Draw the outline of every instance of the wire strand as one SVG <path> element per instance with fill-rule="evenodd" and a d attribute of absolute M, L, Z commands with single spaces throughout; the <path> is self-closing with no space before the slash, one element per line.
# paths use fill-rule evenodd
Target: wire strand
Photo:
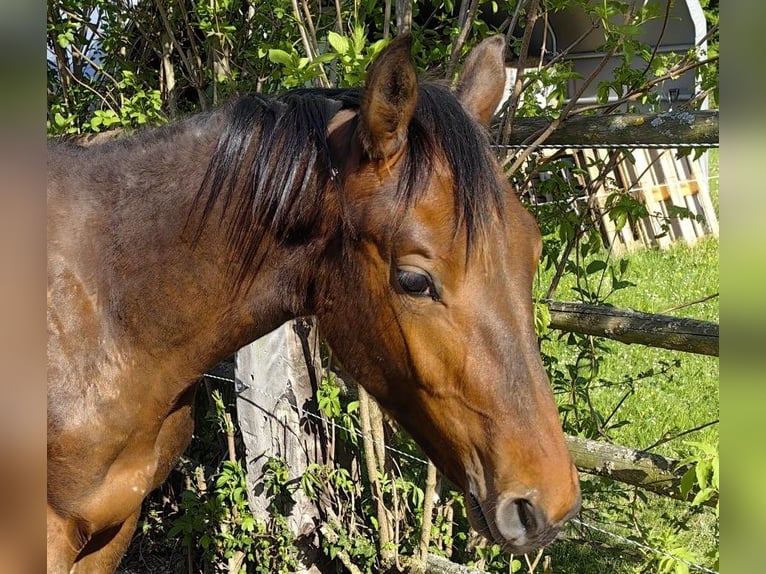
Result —
<path fill-rule="evenodd" d="M 618 534 L 584 522 L 574 517 L 571 522 L 592 530 L 609 536 L 626 544 L 638 547 L 656 554 L 664 556 L 692 568 L 711 574 L 720 574 L 716 571 L 708 568 L 688 561 L 677 556 L 675 556 L 664 551 L 644 544 Z"/>
<path fill-rule="evenodd" d="M 645 142 L 643 143 L 605 143 L 593 144 L 559 143 L 545 143 L 535 146 L 536 149 L 669 149 L 690 148 L 715 149 L 719 148 L 719 142 L 702 142 L 666 143 L 657 143 Z M 491 148 L 499 150 L 525 149 L 531 146 L 528 144 L 492 144 Z"/>

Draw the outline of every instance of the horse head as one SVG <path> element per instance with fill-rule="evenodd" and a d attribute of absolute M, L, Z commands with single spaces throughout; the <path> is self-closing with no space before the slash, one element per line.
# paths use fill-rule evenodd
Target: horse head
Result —
<path fill-rule="evenodd" d="M 469 56 L 454 92 L 444 87 L 419 83 L 411 60 L 409 38 L 399 36 L 372 65 L 357 110 L 341 110 L 327 129 L 340 182 L 338 202 L 342 215 L 340 249 L 329 248 L 325 259 L 332 262 L 317 291 L 317 313 L 320 329 L 344 367 L 411 433 L 439 469 L 464 491 L 470 520 L 476 531 L 519 554 L 548 543 L 580 506 L 579 480 L 564 439 L 554 398 L 541 360 L 533 323 L 532 281 L 541 252 L 541 237 L 535 222 L 517 198 L 492 155 L 485 129 L 501 98 L 505 81 L 503 38 L 486 39 Z"/>

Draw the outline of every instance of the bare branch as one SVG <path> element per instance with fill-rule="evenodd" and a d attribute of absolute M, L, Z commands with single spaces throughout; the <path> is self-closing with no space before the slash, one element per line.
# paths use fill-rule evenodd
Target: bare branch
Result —
<path fill-rule="evenodd" d="M 461 52 L 472 27 L 478 4 L 478 0 L 462 0 L 460 8 L 459 21 L 460 30 L 453 42 L 450 58 L 447 70 L 447 79 L 451 81 Z"/>
<path fill-rule="evenodd" d="M 514 119 L 519 103 L 522 91 L 524 71 L 525 66 L 532 34 L 538 15 L 539 0 L 529 0 L 529 6 L 526 25 L 521 47 L 519 52 L 513 91 L 507 103 L 505 114 L 505 123 L 502 133 L 501 141 L 505 141 L 509 136 L 511 132 Z M 508 30 L 511 35 L 513 30 Z"/>

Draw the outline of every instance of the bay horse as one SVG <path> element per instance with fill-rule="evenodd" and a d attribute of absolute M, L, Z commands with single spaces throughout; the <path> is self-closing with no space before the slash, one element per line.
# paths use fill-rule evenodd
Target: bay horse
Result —
<path fill-rule="evenodd" d="M 516 198 L 491 153 L 486 127 L 503 94 L 505 41 L 499 36 L 485 40 L 470 53 L 454 89 L 419 81 L 410 55 L 411 38 L 400 35 L 372 63 L 363 89 L 293 91 L 277 97 L 243 96 L 217 110 L 88 148 L 52 142 L 48 150 L 48 284 L 47 555 L 49 572 L 113 572 L 132 537 L 144 497 L 165 479 L 192 436 L 192 401 L 201 375 L 224 358 L 292 318 L 312 315 L 339 361 L 417 441 L 442 472 L 465 492 L 470 521 L 477 531 L 511 552 L 523 553 L 549 543 L 580 506 L 579 480 L 565 443 L 550 385 L 542 366 L 533 326 L 531 286 L 542 243 L 536 223 Z"/>

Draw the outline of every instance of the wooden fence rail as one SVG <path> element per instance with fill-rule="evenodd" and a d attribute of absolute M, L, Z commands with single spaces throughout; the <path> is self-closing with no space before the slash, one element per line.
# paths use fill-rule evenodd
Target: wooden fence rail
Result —
<path fill-rule="evenodd" d="M 719 110 L 705 110 L 703 111 L 676 111 L 658 114 L 624 114 L 585 116 L 575 116 L 564 121 L 545 141 L 543 145 L 589 147 L 597 148 L 609 146 L 631 146 L 637 148 L 647 145 L 674 148 L 687 144 L 702 146 L 717 147 L 719 139 Z M 550 121 L 543 118 L 515 118 L 508 145 L 521 145 L 550 125 Z"/>
<path fill-rule="evenodd" d="M 719 356 L 719 325 L 716 323 L 656 314 L 651 314 L 625 309 L 579 303 L 544 300 L 551 313 L 550 327 L 558 330 L 581 333 L 609 338 L 625 343 L 637 343 L 649 346 L 714 356 Z"/>
<path fill-rule="evenodd" d="M 681 491 L 681 480 L 690 465 L 681 465 L 679 461 L 644 451 L 637 450 L 601 441 L 566 435 L 566 441 L 574 462 L 578 469 L 585 473 L 609 478 L 627 484 L 633 485 L 657 494 L 680 500 L 691 500 L 699 491 L 696 484 L 685 497 Z M 715 506 L 717 502 L 717 495 L 702 503 L 709 506 Z"/>

